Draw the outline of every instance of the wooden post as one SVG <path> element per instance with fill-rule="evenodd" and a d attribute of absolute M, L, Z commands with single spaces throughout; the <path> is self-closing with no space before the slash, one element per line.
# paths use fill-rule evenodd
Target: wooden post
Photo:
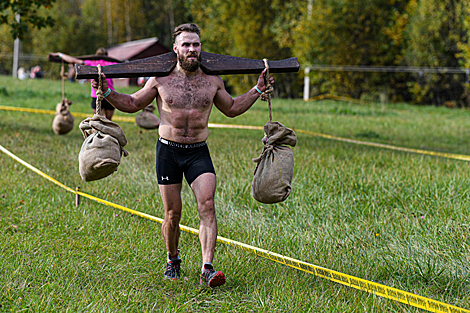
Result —
<path fill-rule="evenodd" d="M 78 187 L 76 187 L 76 206 L 78 207 L 80 204 L 80 195 L 77 193 L 81 191 L 81 189 L 78 185 Z"/>
<path fill-rule="evenodd" d="M 304 86 L 303 97 L 304 101 L 308 101 L 310 98 L 310 81 L 309 76 L 310 68 L 308 67 L 306 67 L 304 71 L 305 76 L 304 77 Z"/>
<path fill-rule="evenodd" d="M 21 43 L 19 38 L 16 38 L 14 41 L 14 46 L 13 63 L 12 77 L 18 78 L 19 59 L 20 53 L 20 49 Z M 18 14 L 17 13 L 15 17 L 17 22 L 18 24 L 20 21 L 20 15 Z"/>

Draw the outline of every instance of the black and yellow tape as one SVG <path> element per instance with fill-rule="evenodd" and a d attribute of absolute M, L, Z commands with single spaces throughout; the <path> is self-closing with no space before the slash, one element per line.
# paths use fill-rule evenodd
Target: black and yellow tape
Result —
<path fill-rule="evenodd" d="M 4 106 L 0 105 L 0 110 L 21 112 L 39 114 L 45 114 L 54 115 L 57 113 L 56 112 L 52 110 L 48 110 L 32 108 L 12 107 L 8 106 Z M 112 117 L 115 121 L 130 122 L 135 122 L 135 119 L 130 117 L 116 116 Z M 73 116 L 77 117 L 81 117 L 85 118 L 93 116 L 92 115 L 84 113 L 77 112 L 73 112 Z"/>
<path fill-rule="evenodd" d="M 426 155 L 451 159 L 467 161 L 470 161 L 470 156 L 466 155 L 457 154 L 442 152 L 427 150 L 402 147 L 379 143 L 363 141 L 314 132 L 293 128 L 296 132 L 326 139 L 373 147 L 417 154 Z M 41 114 L 50 114 L 54 115 L 56 111 L 49 110 L 26 108 L 3 106 L 0 105 L 0 110 L 5 110 Z M 225 124 L 209 123 L 210 128 L 240 129 L 263 130 L 262 126 L 239 125 L 231 124 Z M 113 121 L 130 122 L 135 122 L 135 119 L 130 117 L 114 116 Z M 79 117 L 90 117 L 91 115 L 74 111 L 73 115 Z"/>
<path fill-rule="evenodd" d="M 470 156 L 466 155 L 457 154 L 442 152 L 427 150 L 402 147 L 379 143 L 362 141 L 334 136 L 332 135 L 318 133 L 294 128 L 296 132 L 302 133 L 317 137 L 333 140 L 362 145 L 392 150 L 411 153 L 433 156 L 457 160 L 470 161 Z"/>
<path fill-rule="evenodd" d="M 330 94 L 321 94 L 323 95 L 318 95 L 310 98 L 307 100 L 304 101 L 309 102 L 310 102 L 328 99 L 333 100 L 343 101 L 352 103 L 365 104 L 375 104 L 374 102 L 366 101 L 352 98 L 341 96 L 334 95 Z"/>
<path fill-rule="evenodd" d="M 314 275 L 337 283 L 382 297 L 406 304 L 432 312 L 443 313 L 470 313 L 470 310 L 465 309 L 411 293 L 353 276 L 305 262 L 288 257 L 266 250 L 239 242 L 224 237 L 218 236 L 217 241 L 243 250 L 264 258 Z M 61 183 L 18 157 L 0 145 L 0 150 L 29 169 L 64 189 L 70 192 L 129 213 L 157 222 L 162 223 L 163 219 L 122 206 L 87 194 L 73 189 Z M 199 230 L 184 225 L 180 225 L 181 230 L 192 234 L 199 235 Z"/>

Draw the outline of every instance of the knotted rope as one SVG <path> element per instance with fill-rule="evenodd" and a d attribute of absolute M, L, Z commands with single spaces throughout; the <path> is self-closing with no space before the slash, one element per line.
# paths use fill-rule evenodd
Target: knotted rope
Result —
<path fill-rule="evenodd" d="M 62 100 L 64 100 L 65 96 L 65 75 L 64 62 L 65 61 L 61 60 L 61 68 L 62 84 Z"/>
<path fill-rule="evenodd" d="M 274 145 L 273 145 L 266 143 L 264 147 L 262 152 L 259 157 L 255 158 L 252 159 L 252 161 L 259 164 L 262 159 L 264 158 L 267 153 L 273 151 L 274 149 Z M 256 170 L 258 166 L 255 169 L 255 173 L 256 171 Z"/>
<path fill-rule="evenodd" d="M 273 88 L 270 82 L 269 77 L 269 68 L 268 61 L 265 57 L 265 59 L 263 59 L 265 65 L 266 71 L 264 79 L 265 79 L 266 87 L 265 91 L 261 94 L 261 99 L 262 101 L 266 101 L 268 102 L 269 112 L 269 118 L 271 123 L 272 121 L 272 117 L 271 98 L 271 93 L 273 90 Z"/>
<path fill-rule="evenodd" d="M 97 99 L 96 104 L 96 114 L 101 115 L 101 102 L 103 98 L 102 83 L 102 78 L 101 73 L 102 73 L 100 64 L 97 65 L 98 71 L 98 89 L 96 92 Z"/>

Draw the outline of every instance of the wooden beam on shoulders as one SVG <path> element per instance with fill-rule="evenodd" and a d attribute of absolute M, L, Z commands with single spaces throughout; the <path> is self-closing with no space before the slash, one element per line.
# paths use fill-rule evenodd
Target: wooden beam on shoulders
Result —
<path fill-rule="evenodd" d="M 111 65 L 102 67 L 102 72 L 109 78 L 151 77 L 157 76 L 158 77 L 169 75 L 176 65 L 177 59 L 175 52 L 171 52 L 152 57 L 119 64 Z M 201 52 L 201 68 L 206 74 L 211 75 L 244 74 L 259 74 L 265 67 L 264 61 L 216 54 L 205 52 Z M 275 61 L 268 61 L 269 69 L 270 73 L 298 72 L 300 65 L 296 57 L 288 59 Z M 76 64 L 76 79 L 93 79 L 98 77 L 97 67 L 86 66 Z"/>

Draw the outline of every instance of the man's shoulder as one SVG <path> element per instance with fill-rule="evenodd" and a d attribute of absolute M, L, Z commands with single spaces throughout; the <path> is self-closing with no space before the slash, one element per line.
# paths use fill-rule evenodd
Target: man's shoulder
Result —
<path fill-rule="evenodd" d="M 207 74 L 202 71 L 201 72 L 201 76 L 205 77 L 208 80 L 215 84 L 223 84 L 223 82 L 222 78 L 218 75 L 213 75 Z"/>
<path fill-rule="evenodd" d="M 164 76 L 159 76 L 151 77 L 148 81 L 154 85 L 164 85 L 165 83 L 171 79 L 171 73 L 170 75 Z"/>
<path fill-rule="evenodd" d="M 145 85 L 146 86 L 157 87 L 162 84 L 162 77 L 150 77 L 147 81 Z"/>

